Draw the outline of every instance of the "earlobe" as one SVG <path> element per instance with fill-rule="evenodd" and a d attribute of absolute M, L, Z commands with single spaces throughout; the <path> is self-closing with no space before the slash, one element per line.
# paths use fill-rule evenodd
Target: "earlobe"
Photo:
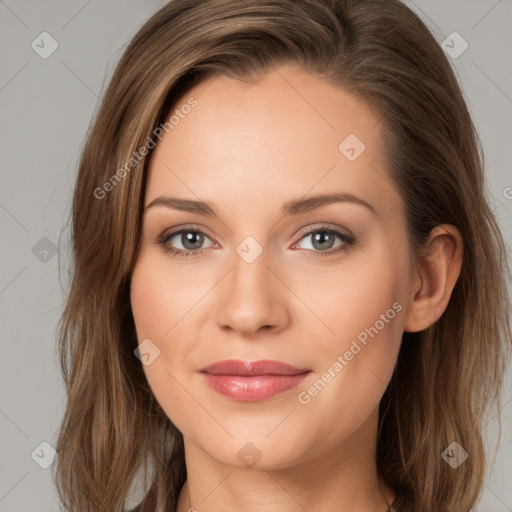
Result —
<path fill-rule="evenodd" d="M 442 224 L 433 229 L 430 235 L 428 252 L 418 257 L 418 274 L 414 283 L 415 287 L 410 289 L 410 298 L 407 306 L 404 327 L 405 332 L 417 332 L 425 329 L 436 322 L 443 314 L 448 304 L 453 289 L 461 271 L 463 254 L 463 243 L 461 234 L 455 226 L 447 224 Z"/>

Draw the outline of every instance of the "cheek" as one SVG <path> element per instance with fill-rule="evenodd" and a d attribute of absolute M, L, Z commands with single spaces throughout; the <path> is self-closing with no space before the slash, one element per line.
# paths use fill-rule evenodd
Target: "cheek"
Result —
<path fill-rule="evenodd" d="M 139 342 L 144 338 L 150 337 L 161 338 L 164 334 L 172 325 L 174 315 L 173 311 L 176 307 L 176 301 L 172 289 L 165 284 L 164 279 L 159 278 L 158 268 L 141 265 L 134 270 L 131 285 L 131 305 L 137 331 Z M 172 301 L 174 308 L 168 308 Z"/>
<path fill-rule="evenodd" d="M 329 339 L 325 337 L 311 354 L 316 360 L 317 370 L 313 379 L 300 389 L 297 398 L 300 415 L 305 418 L 323 418 L 310 427 L 325 445 L 335 444 L 339 438 L 347 438 L 365 423 L 378 406 L 393 373 L 400 345 L 403 308 L 394 291 L 393 276 L 387 275 L 375 280 L 376 275 L 368 269 L 363 279 L 356 279 L 357 285 L 344 283 L 345 299 L 339 295 L 330 298 L 337 297 L 343 305 L 337 314 L 333 313 L 326 319 L 336 334 Z M 336 424 L 336 430 L 331 429 Z"/>
<path fill-rule="evenodd" d="M 148 339 L 151 340 L 151 348 L 157 356 L 151 359 L 150 364 L 144 365 L 143 369 L 150 387 L 156 399 L 171 421 L 181 430 L 193 423 L 193 416 L 198 414 L 190 406 L 190 398 L 184 390 L 186 383 L 187 361 L 185 355 L 190 347 L 190 338 L 185 335 L 176 336 L 182 326 L 180 322 L 195 301 L 187 295 L 194 295 L 194 291 L 181 282 L 178 274 L 169 277 L 165 264 L 157 257 L 141 254 L 133 272 L 131 280 L 131 305 L 139 344 Z"/>
<path fill-rule="evenodd" d="M 360 255 L 322 279 L 314 288 L 311 283 L 303 290 L 318 290 L 329 299 L 324 302 L 316 301 L 318 315 L 331 330 L 331 334 L 318 339 L 315 350 L 321 382 L 317 383 L 318 399 L 313 388 L 304 398 L 304 402 L 313 394 L 311 402 L 316 401 L 318 406 L 322 403 L 343 403 L 343 414 L 367 414 L 377 405 L 390 379 L 395 366 L 403 331 L 404 301 L 405 288 L 404 273 L 407 269 L 407 253 L 405 247 L 397 249 L 389 245 L 375 243 L 375 247 L 369 247 L 366 254 Z M 335 409 L 330 413 L 336 415 Z"/>
<path fill-rule="evenodd" d="M 330 322 L 335 333 L 336 342 L 330 344 L 331 360 L 342 356 L 346 381 L 344 385 L 350 388 L 359 388 L 360 393 L 363 389 L 370 390 L 367 386 L 368 380 L 374 380 L 376 385 L 380 387 L 379 381 L 387 382 L 393 370 L 401 338 L 403 321 L 402 317 L 404 308 L 395 285 L 395 279 L 392 273 L 382 273 L 380 268 L 365 268 L 364 275 L 355 278 L 353 283 L 344 283 L 345 300 L 342 296 L 339 303 L 343 305 L 336 315 L 332 317 Z"/>
<path fill-rule="evenodd" d="M 364 341 L 366 331 L 376 324 L 379 332 L 380 350 L 386 351 L 386 343 L 393 343 L 401 337 L 403 323 L 400 311 L 404 309 L 404 302 L 406 295 L 407 250 L 405 246 L 396 246 L 385 241 L 386 235 L 374 236 L 372 242 L 367 244 L 361 249 L 347 254 L 340 264 L 332 267 L 322 267 L 314 271 L 303 272 L 294 276 L 293 288 L 304 300 L 329 329 L 330 333 L 310 314 L 309 330 L 321 332 L 319 339 L 321 348 L 325 355 L 348 348 L 353 340 L 361 334 L 360 339 Z"/>
<path fill-rule="evenodd" d="M 188 272 L 179 265 L 170 265 L 168 260 L 171 256 L 156 253 L 150 249 L 142 252 L 132 274 L 131 283 L 131 304 L 139 340 L 152 336 L 164 342 L 172 338 L 174 326 L 183 319 L 191 308 L 205 294 L 204 280 L 195 273 Z"/>

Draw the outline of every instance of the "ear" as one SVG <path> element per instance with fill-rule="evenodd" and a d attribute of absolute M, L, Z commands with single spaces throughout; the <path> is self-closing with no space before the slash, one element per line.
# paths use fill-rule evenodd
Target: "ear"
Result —
<path fill-rule="evenodd" d="M 428 248 L 425 253 L 420 255 L 418 259 L 418 268 L 411 288 L 405 316 L 404 331 L 409 332 L 415 332 L 423 330 L 433 324 L 441 317 L 447 306 L 453 289 L 461 270 L 463 254 L 463 243 L 461 234 L 455 226 L 447 224 L 442 224 L 433 229 L 430 234 Z"/>

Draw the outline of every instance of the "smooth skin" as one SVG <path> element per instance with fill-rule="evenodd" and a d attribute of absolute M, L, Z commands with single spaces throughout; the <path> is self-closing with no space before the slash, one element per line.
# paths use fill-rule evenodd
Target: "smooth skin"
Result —
<path fill-rule="evenodd" d="M 391 378 L 404 331 L 419 332 L 435 322 L 444 312 L 462 265 L 462 238 L 454 225 L 440 225 L 431 233 L 432 251 L 420 257 L 418 270 L 414 272 L 408 254 L 404 205 L 386 170 L 378 115 L 358 98 L 292 65 L 283 65 L 268 73 L 258 84 L 246 84 L 221 75 L 196 86 L 181 98 L 176 108 L 193 96 L 199 104 L 163 137 L 152 154 L 144 203 L 146 207 L 161 195 L 212 203 L 217 215 L 206 215 L 158 204 L 144 210 L 141 249 L 131 278 L 131 301 L 139 343 L 148 338 L 160 349 L 160 355 L 144 370 L 153 393 L 167 415 L 184 436 L 188 480 L 181 491 L 177 512 L 195 509 L 200 512 L 235 511 L 267 512 L 320 511 L 384 512 L 395 497 L 395 491 L 382 484 L 382 495 L 375 463 L 379 402 Z M 300 386 L 257 403 L 232 400 L 208 387 L 198 369 L 224 359 L 276 360 L 313 371 Z M 306 405 L 298 401 L 299 392 L 307 392 L 350 347 L 359 334 L 377 322 L 397 302 L 402 308 Z M 370 204 L 373 210 L 357 202 L 336 202 L 296 214 L 280 215 L 285 202 L 333 192 L 350 194 Z M 355 160 L 350 161 L 338 146 L 352 133 L 366 146 Z M 181 228 L 191 229 L 192 242 L 178 234 L 159 245 L 159 237 Z M 315 241 L 329 227 L 356 239 L 352 245 L 336 235 Z M 261 457 L 252 468 L 238 455 L 242 449 Z M 263 252 L 250 264 L 236 251 L 242 247 L 252 255 L 259 246 Z M 192 251 L 188 257 L 170 254 L 164 247 Z M 244 245 L 248 236 L 258 244 Z"/>

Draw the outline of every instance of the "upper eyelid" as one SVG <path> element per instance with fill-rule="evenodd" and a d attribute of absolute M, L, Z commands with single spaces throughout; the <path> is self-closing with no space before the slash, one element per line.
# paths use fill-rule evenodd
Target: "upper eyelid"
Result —
<path fill-rule="evenodd" d="M 331 231 L 348 236 L 352 236 L 351 232 L 347 228 L 337 227 L 331 226 L 330 223 L 318 223 L 311 227 L 307 227 L 300 231 L 299 238 L 310 234 L 316 231 Z"/>
<path fill-rule="evenodd" d="M 181 226 L 176 228 L 172 228 L 164 231 L 160 237 L 164 237 L 166 238 L 170 237 L 175 236 L 180 233 L 186 231 L 192 231 L 192 232 L 196 231 L 202 233 L 207 236 L 213 241 L 215 241 L 213 236 L 212 238 L 208 231 L 203 228 L 193 226 L 189 226 L 185 225 L 186 226 Z"/>

